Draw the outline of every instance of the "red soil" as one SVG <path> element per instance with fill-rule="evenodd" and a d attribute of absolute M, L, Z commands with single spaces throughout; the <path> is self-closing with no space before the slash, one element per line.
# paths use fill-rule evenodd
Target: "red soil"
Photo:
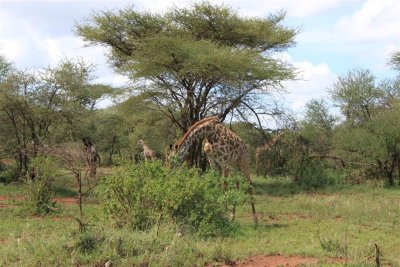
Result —
<path fill-rule="evenodd" d="M 4 208 L 15 207 L 16 207 L 16 205 L 10 204 L 4 204 L 0 203 L 0 209 Z"/>
<path fill-rule="evenodd" d="M 53 198 L 55 199 L 52 199 L 58 203 L 62 203 L 68 205 L 72 204 L 76 204 L 78 203 L 78 199 L 71 197 L 66 197 L 62 198 Z"/>
<path fill-rule="evenodd" d="M 295 267 L 303 265 L 316 265 L 320 262 L 318 259 L 309 257 L 291 256 L 277 255 L 270 255 L 268 256 L 254 256 L 250 258 L 243 262 L 235 263 L 230 266 L 241 267 Z M 328 262 L 343 263 L 346 261 L 340 257 L 336 259 L 328 259 Z"/>
<path fill-rule="evenodd" d="M 13 197 L 3 196 L 0 195 L 0 208 L 3 208 L 14 207 L 18 205 L 6 203 L 1 203 L 1 202 L 9 200 L 21 201 L 26 197 L 22 196 L 17 196 Z M 53 200 L 58 203 L 62 203 L 66 205 L 76 204 L 78 203 L 76 198 L 70 197 L 56 197 L 58 198 L 54 198 Z"/>
<path fill-rule="evenodd" d="M 318 260 L 314 258 L 309 258 L 297 256 L 293 256 L 289 257 L 290 256 L 276 255 L 272 255 L 268 256 L 255 256 L 250 258 L 244 262 L 236 265 L 234 266 L 247 267 L 276 267 L 280 266 L 289 267 L 294 267 L 299 266 L 305 264 L 317 264 Z"/>
<path fill-rule="evenodd" d="M 18 205 L 6 203 L 1 203 L 1 202 L 6 201 L 10 199 L 20 200 L 23 199 L 19 197 L 13 198 L 5 196 L 0 196 L 0 208 L 0 209 L 4 208 L 15 207 Z"/>

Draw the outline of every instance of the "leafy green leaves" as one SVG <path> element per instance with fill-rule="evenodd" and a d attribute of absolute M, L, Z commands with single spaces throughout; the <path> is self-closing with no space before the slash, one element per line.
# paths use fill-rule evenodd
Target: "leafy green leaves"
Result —
<path fill-rule="evenodd" d="M 146 81 L 147 87 L 137 87 L 136 90 L 151 92 L 151 99 L 165 115 L 185 131 L 190 125 L 209 114 L 218 112 L 224 115 L 240 107 L 245 110 L 250 109 L 250 113 L 255 112 L 256 109 L 249 108 L 259 95 L 269 94 L 274 89 L 279 90 L 281 81 L 294 78 L 295 74 L 292 66 L 271 56 L 275 52 L 284 50 L 293 45 L 297 30 L 282 25 L 285 16 L 283 12 L 264 18 L 241 17 L 236 10 L 222 5 L 213 5 L 206 1 L 194 4 L 189 8 L 173 8 L 163 14 L 154 14 L 136 11 L 131 7 L 116 12 L 110 11 L 95 13 L 85 23 L 76 25 L 76 34 L 92 45 L 102 45 L 110 48 L 109 56 L 116 70 L 127 75 L 134 81 Z M 241 102 L 245 97 L 247 104 Z M 238 111 L 241 115 L 246 112 Z"/>
<path fill-rule="evenodd" d="M 213 172 L 209 172 L 200 176 L 198 169 L 185 168 L 173 170 L 164 167 L 161 162 L 148 162 L 138 165 L 128 165 L 118 168 L 114 175 L 103 178 L 101 194 L 105 202 L 105 207 L 108 214 L 121 224 L 127 224 L 136 229 L 148 229 L 164 220 L 171 220 L 177 224 L 187 228 L 186 230 L 193 231 L 202 236 L 211 236 L 228 234 L 226 231 L 232 230 L 225 213 L 225 204 L 231 204 L 244 201 L 244 194 L 235 190 L 236 194 L 224 192 L 218 175 Z"/>

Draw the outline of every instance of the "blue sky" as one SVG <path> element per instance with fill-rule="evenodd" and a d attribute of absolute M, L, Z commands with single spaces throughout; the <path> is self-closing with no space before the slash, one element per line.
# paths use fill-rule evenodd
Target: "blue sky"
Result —
<path fill-rule="evenodd" d="M 349 70 L 359 67 L 369 69 L 380 79 L 395 76 L 386 64 L 390 53 L 400 49 L 400 1 L 395 0 L 226 0 L 223 3 L 237 9 L 240 15 L 263 17 L 283 9 L 288 13 L 284 24 L 293 27 L 299 27 L 301 30 L 296 39 L 297 43 L 295 47 L 276 55 L 290 62 L 300 70 L 299 81 L 286 83 L 288 94 L 284 96 L 288 106 L 295 110 L 303 110 L 304 104 L 313 98 L 327 97 L 327 87 L 331 87 L 337 77 L 346 74 Z M 83 41 L 72 33 L 75 23 L 81 21 L 94 10 L 119 9 L 132 4 L 140 10 L 149 10 L 155 12 L 163 12 L 173 5 L 180 7 L 191 5 L 192 1 L 182 0 L 148 0 L 126 1 L 89 0 L 85 1 L 39 0 L 24 1 L 18 0 L 0 0 L 0 53 L 22 69 L 34 69 L 55 65 L 63 58 L 81 58 L 97 66 L 96 76 L 98 81 L 119 86 L 125 84 L 127 79 L 114 73 L 107 63 L 106 50 L 100 47 L 84 47 Z M 213 0 L 209 2 L 221 4 L 222 1 Z"/>

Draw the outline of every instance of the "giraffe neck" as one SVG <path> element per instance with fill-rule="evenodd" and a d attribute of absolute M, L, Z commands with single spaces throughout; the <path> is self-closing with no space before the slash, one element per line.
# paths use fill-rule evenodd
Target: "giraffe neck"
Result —
<path fill-rule="evenodd" d="M 267 151 L 273 148 L 273 147 L 279 139 L 283 134 L 283 132 L 280 133 L 271 140 L 265 144 L 261 146 L 256 149 L 257 152 L 260 153 Z"/>
<path fill-rule="evenodd" d="M 212 116 L 203 119 L 197 122 L 190 127 L 183 137 L 178 143 L 178 147 L 182 146 L 181 145 L 187 138 L 192 132 L 193 131 L 199 128 L 199 127 L 204 125 L 205 123 L 213 121 L 218 123 L 219 119 L 217 116 Z"/>
<path fill-rule="evenodd" d="M 202 120 L 196 123 L 188 130 L 184 136 L 178 143 L 178 156 L 180 160 L 183 160 L 184 156 L 188 153 L 190 147 L 197 141 L 199 141 L 205 138 L 212 130 L 213 125 L 219 121 L 217 117 L 210 117 Z"/>

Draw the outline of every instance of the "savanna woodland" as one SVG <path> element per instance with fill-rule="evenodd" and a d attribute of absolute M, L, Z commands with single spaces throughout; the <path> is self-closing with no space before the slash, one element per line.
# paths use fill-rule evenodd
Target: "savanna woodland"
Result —
<path fill-rule="evenodd" d="M 130 83 L 120 88 L 94 82 L 94 67 L 81 60 L 65 58 L 56 65 L 33 70 L 19 70 L 3 54 L 0 59 L 0 266 L 244 266 L 249 262 L 275 257 L 298 260 L 297 264 L 326 266 L 400 266 L 400 52 L 388 55 L 388 65 L 398 73 L 397 77 L 379 81 L 370 70 L 361 68 L 349 70 L 329 87 L 330 99 L 314 99 L 307 104 L 303 116 L 297 117 L 284 104 L 285 82 L 298 78 L 298 70 L 278 55 L 294 45 L 299 29 L 285 26 L 285 12 L 275 13 L 263 18 L 241 16 L 228 6 L 200 2 L 187 8 L 174 7 L 161 14 L 139 11 L 132 6 L 120 10 L 93 12 L 72 29 L 88 46 L 107 47 L 109 63 L 116 72 L 129 78 Z M 208 136 L 192 125 L 212 115 L 219 120 L 212 125 L 229 135 L 232 147 L 245 142 L 247 148 L 240 157 L 246 160 L 227 169 L 223 162 L 214 160 L 219 151 L 213 144 L 220 135 Z M 174 157 L 170 149 L 184 137 L 194 139 Z M 254 224 L 249 203 L 254 203 L 259 225 Z M 252 182 L 246 179 L 246 171 L 239 171 L 238 165 L 248 167 Z M 103 99 L 111 99 L 113 104 L 105 107 L 98 104 Z M 228 154 L 233 151 L 223 146 L 223 152 Z M 236 218 L 230 215 L 236 206 Z"/>

